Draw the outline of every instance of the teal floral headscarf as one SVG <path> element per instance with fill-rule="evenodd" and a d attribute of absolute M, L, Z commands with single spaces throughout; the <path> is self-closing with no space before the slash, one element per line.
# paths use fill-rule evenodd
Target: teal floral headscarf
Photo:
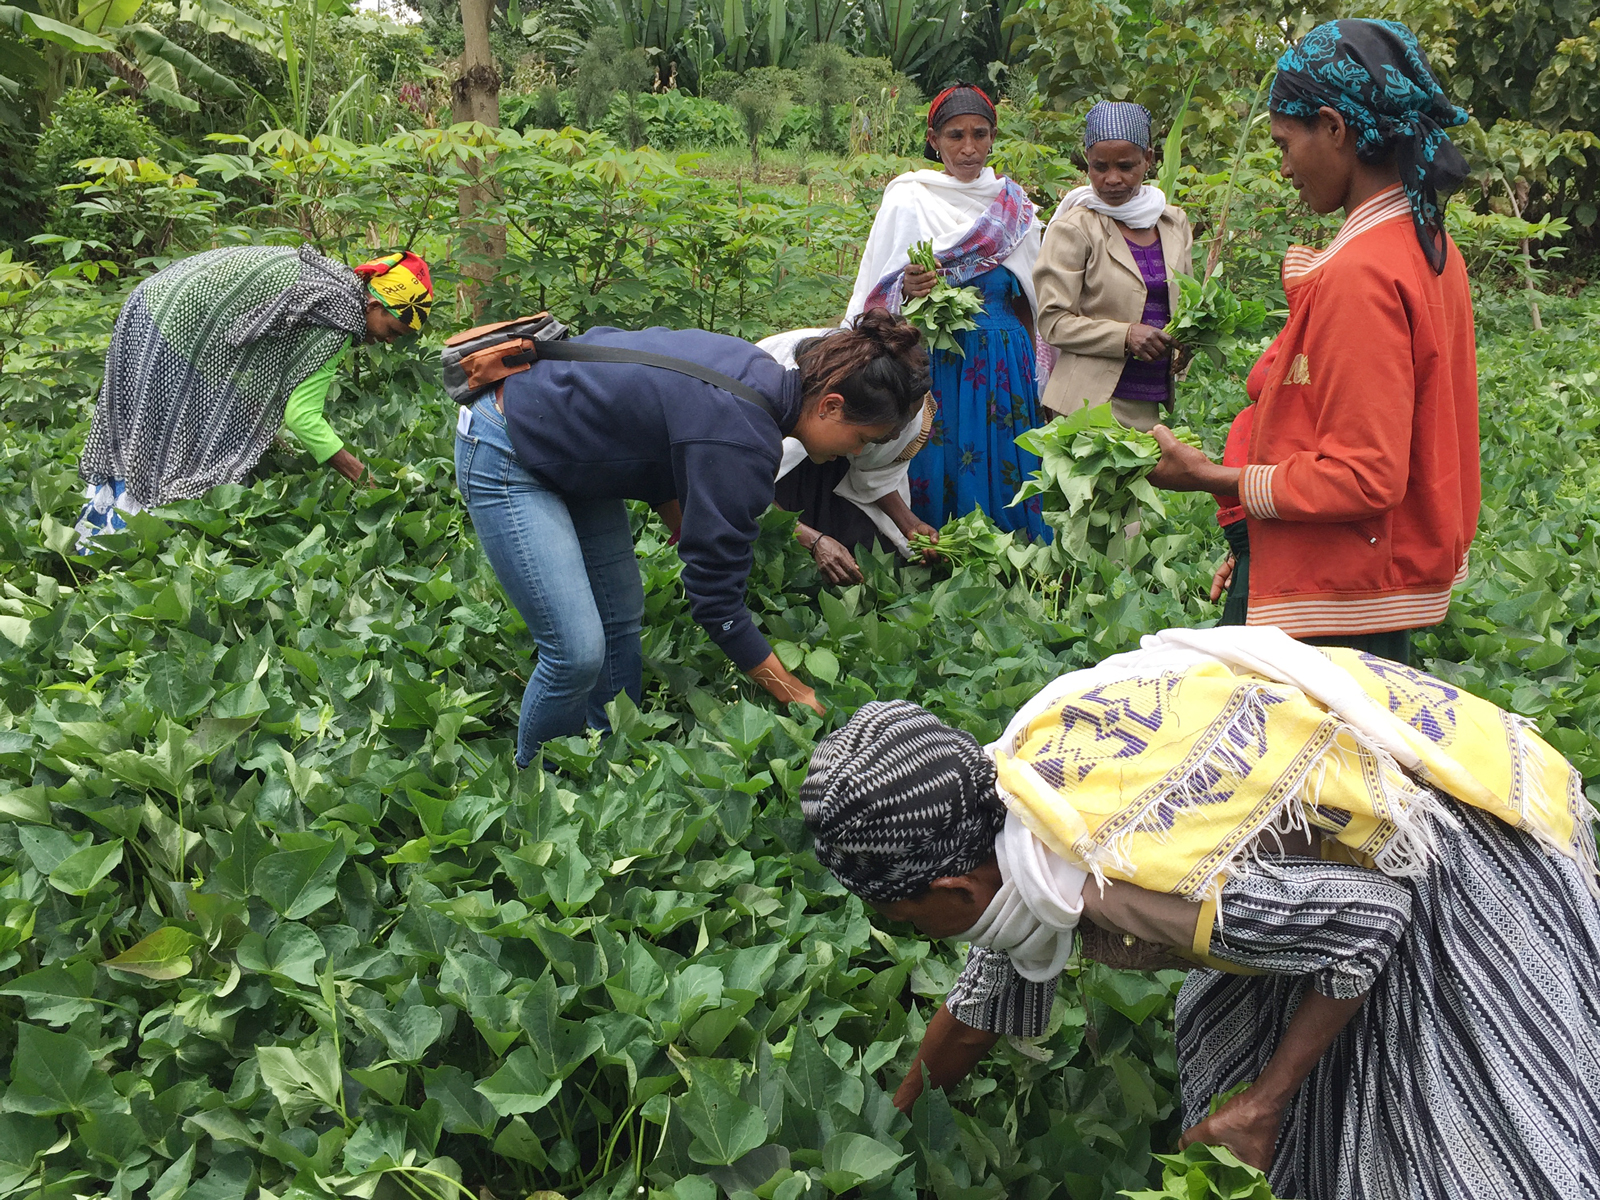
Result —
<path fill-rule="evenodd" d="M 1336 109 L 1356 133 L 1358 151 L 1378 152 L 1392 145 L 1421 246 L 1436 274 L 1443 271 L 1447 247 L 1440 194 L 1455 190 L 1469 174 L 1468 163 L 1443 130 L 1467 122 L 1468 114 L 1449 100 L 1435 78 L 1413 32 L 1403 25 L 1390 21 L 1347 19 L 1320 24 L 1280 57 L 1268 107 L 1275 114 L 1312 118 L 1322 106 Z"/>

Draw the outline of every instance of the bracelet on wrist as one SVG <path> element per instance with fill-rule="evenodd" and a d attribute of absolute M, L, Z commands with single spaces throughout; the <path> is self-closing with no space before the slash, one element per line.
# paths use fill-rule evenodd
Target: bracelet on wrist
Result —
<path fill-rule="evenodd" d="M 816 536 L 807 548 L 809 552 L 814 552 L 818 545 L 825 535 L 822 531 L 818 531 Z"/>

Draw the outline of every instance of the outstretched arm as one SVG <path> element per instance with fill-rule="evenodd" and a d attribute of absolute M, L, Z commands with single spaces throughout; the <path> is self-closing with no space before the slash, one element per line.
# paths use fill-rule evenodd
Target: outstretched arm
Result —
<path fill-rule="evenodd" d="M 352 482 L 358 482 L 366 469 L 363 463 L 342 446 L 323 464 L 331 467 Z"/>
<path fill-rule="evenodd" d="M 292 390 L 286 402 L 284 413 L 284 426 L 319 465 L 329 466 L 353 482 L 358 480 L 365 469 L 363 464 L 345 448 L 343 440 L 327 421 L 325 414 L 325 404 L 347 345 Z"/>
<path fill-rule="evenodd" d="M 783 665 L 774 651 L 748 672 L 749 677 L 782 703 L 797 702 L 809 707 L 820 716 L 827 711 L 817 699 L 814 690 L 795 677 Z"/>
<path fill-rule="evenodd" d="M 924 1087 L 922 1068 L 926 1063 L 929 1081 L 937 1088 L 946 1088 L 964 1078 L 988 1053 L 998 1040 L 999 1035 L 970 1027 L 958 1021 L 942 1003 L 928 1026 L 908 1073 L 894 1094 L 893 1102 L 903 1112 L 909 1112 Z"/>
<path fill-rule="evenodd" d="M 1270 1170 L 1275 1146 L 1285 1109 L 1314 1067 L 1359 1008 L 1365 996 L 1338 1000 L 1307 989 L 1279 1045 L 1260 1075 L 1250 1086 L 1221 1106 L 1218 1111 L 1183 1133 L 1180 1148 L 1197 1142 L 1228 1147 L 1241 1160 L 1263 1171 Z"/>
<path fill-rule="evenodd" d="M 862 581 L 863 577 L 858 563 L 849 547 L 802 521 L 797 522 L 795 536 L 800 545 L 810 552 L 821 573 L 828 582 L 841 586 Z"/>
<path fill-rule="evenodd" d="M 896 526 L 905 537 L 920 533 L 928 537 L 931 542 L 938 543 L 939 531 L 916 516 L 897 491 L 890 491 L 877 499 L 874 503 Z M 925 558 L 934 557 L 931 553 Z"/>
<path fill-rule="evenodd" d="M 1211 934 L 1210 956 L 1279 975 L 1299 976 L 1305 980 L 1302 998 L 1277 1046 L 1250 1086 L 1183 1134 L 1182 1143 L 1226 1144 L 1244 1162 L 1268 1170 L 1285 1110 L 1372 989 L 1410 923 L 1411 894 L 1404 883 L 1361 868 L 1304 858 L 1286 858 L 1234 878 L 1224 885 L 1220 906 L 1226 917 Z"/>

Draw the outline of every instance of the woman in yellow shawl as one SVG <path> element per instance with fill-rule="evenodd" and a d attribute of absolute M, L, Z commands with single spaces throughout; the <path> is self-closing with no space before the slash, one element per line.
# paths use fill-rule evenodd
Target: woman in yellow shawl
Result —
<path fill-rule="evenodd" d="M 1575 771 L 1522 720 L 1409 667 L 1347 650 L 1316 651 L 1269 627 L 1169 632 L 1043 690 L 988 749 L 906 701 L 869 704 L 817 747 L 800 801 L 821 862 L 882 915 L 972 946 L 966 967 L 933 1019 L 895 1102 L 908 1110 L 928 1079 L 941 1088 L 963 1078 L 1002 1034 L 1040 1037 L 1080 922 L 1120 954 L 1152 949 L 1192 968 L 1177 999 L 1176 1032 L 1185 1140 L 1221 1144 L 1268 1173 L 1275 1194 L 1312 1200 L 1594 1197 L 1600 1169 L 1600 903 L 1596 902 L 1594 815 Z M 1212 1096 L 1250 1084 L 1208 1117 Z"/>

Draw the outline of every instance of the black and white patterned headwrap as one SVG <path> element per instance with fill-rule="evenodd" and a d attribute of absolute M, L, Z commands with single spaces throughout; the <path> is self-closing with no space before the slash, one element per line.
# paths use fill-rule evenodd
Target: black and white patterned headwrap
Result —
<path fill-rule="evenodd" d="M 915 704 L 898 700 L 865 704 L 844 727 L 827 736 L 816 748 L 800 795 L 803 817 L 815 840 L 817 857 L 850 892 L 866 900 L 888 902 L 922 894 L 936 878 L 968 874 L 994 854 L 995 840 L 1007 813 L 995 790 L 995 769 L 971 735 L 949 727 Z"/>
<path fill-rule="evenodd" d="M 1090 109 L 1086 118 L 1084 143 L 1087 149 L 1102 141 L 1121 139 L 1148 151 L 1151 147 L 1151 113 L 1141 105 L 1131 102 L 1101 101 Z"/>

